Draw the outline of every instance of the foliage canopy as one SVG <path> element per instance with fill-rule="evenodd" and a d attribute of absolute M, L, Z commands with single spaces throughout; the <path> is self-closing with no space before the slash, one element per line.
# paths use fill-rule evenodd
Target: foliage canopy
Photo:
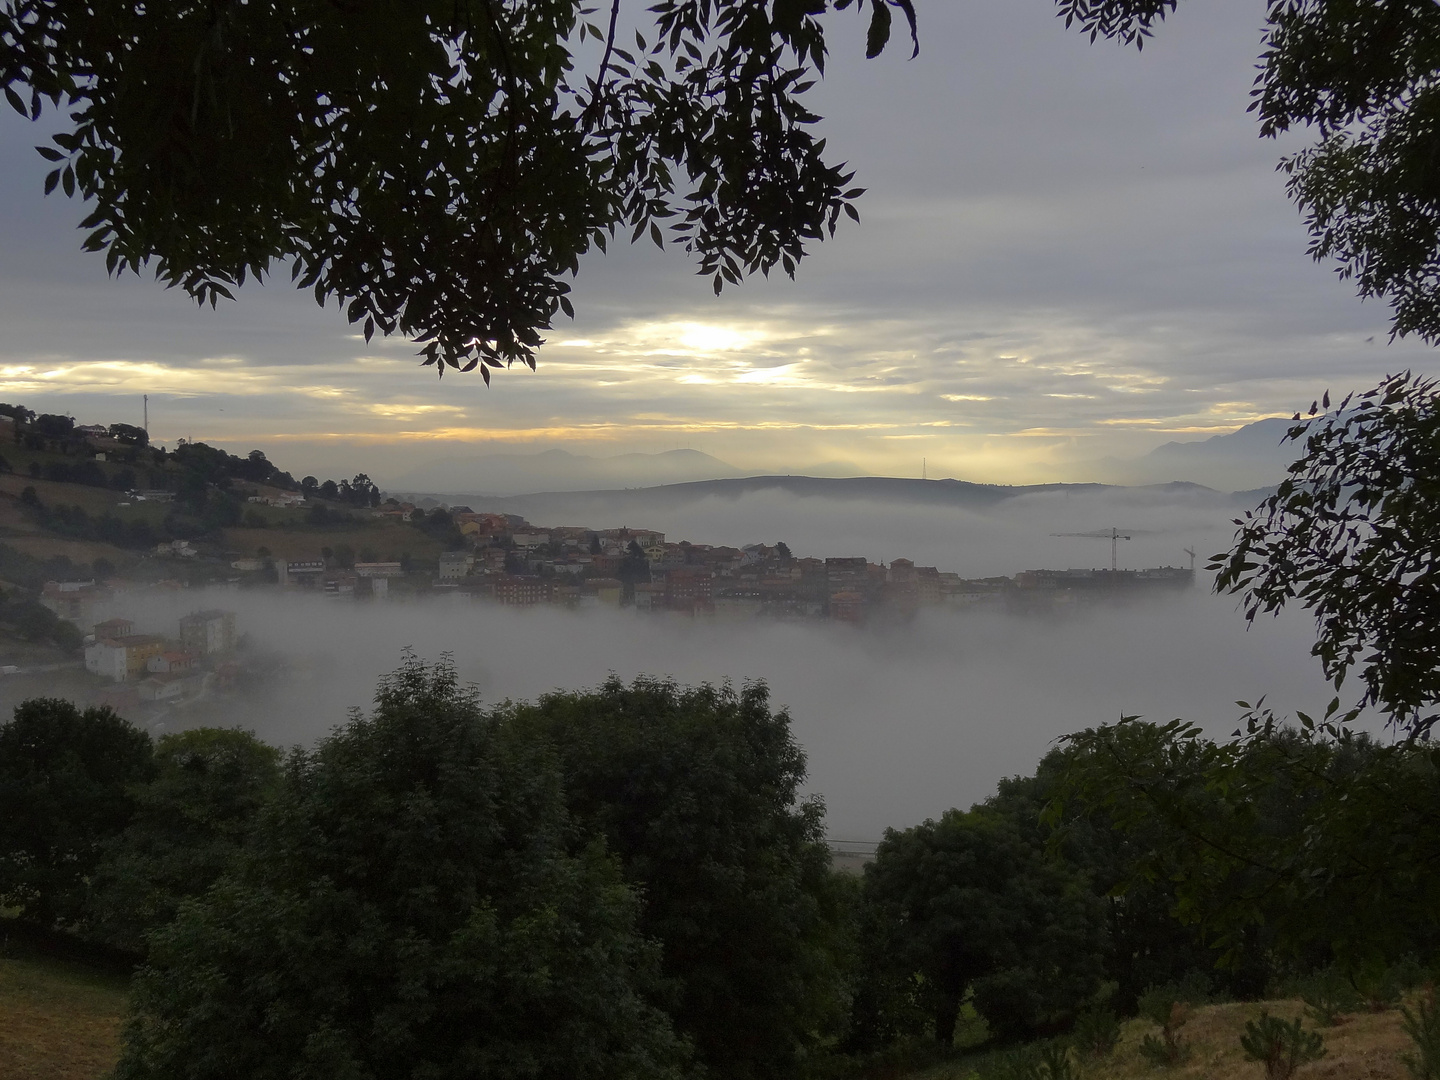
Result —
<path fill-rule="evenodd" d="M 239 860 L 200 900 L 182 904 L 176 920 L 152 936 L 149 965 L 136 980 L 134 1018 L 117 1075 L 122 1080 L 254 1076 L 461 1078 L 618 1080 L 680 1077 L 687 1072 L 685 1047 L 644 994 L 654 977 L 654 950 L 635 930 L 638 900 L 601 844 L 574 845 L 552 752 L 484 713 L 446 665 L 431 669 L 413 659 L 381 684 L 372 716 L 355 715 L 312 753 L 293 753 Z"/>
<path fill-rule="evenodd" d="M 81 919 L 85 907 L 87 878 L 100 860 L 107 842 L 126 827 L 134 807 L 131 785 L 149 778 L 153 768 L 150 738 L 107 708 L 80 709 L 63 699 L 35 698 L 20 704 L 9 722 L 0 726 L 0 906 L 12 908 L 24 918 L 47 928 Z"/>
<path fill-rule="evenodd" d="M 809 244 L 833 233 L 842 213 L 856 217 L 851 173 L 828 157 L 805 98 L 827 57 L 822 17 L 834 10 L 869 8 L 868 56 L 885 49 L 897 9 L 916 33 L 912 0 L 659 0 L 639 27 L 623 26 L 617 0 L 603 14 L 574 0 L 482 0 L 351 6 L 316 0 L 231 4 L 121 0 L 3 0 L 0 4 L 0 84 L 14 109 L 37 118 L 46 100 L 69 111 L 75 126 L 38 151 L 55 165 L 45 185 L 93 201 L 85 248 L 104 252 L 111 272 L 155 264 L 158 278 L 210 303 L 281 261 L 321 303 L 334 297 L 366 334 L 400 332 L 424 342 L 425 363 L 469 369 L 528 363 L 557 313 L 574 314 L 564 277 L 577 271 L 579 257 L 622 228 L 660 244 L 666 232 L 694 255 L 715 288 L 778 265 L 790 275 Z"/>
<path fill-rule="evenodd" d="M 1248 621 L 1296 602 L 1315 612 L 1319 635 L 1312 650 L 1337 688 L 1356 666 L 1365 688 L 1357 707 L 1375 706 L 1413 736 L 1425 736 L 1440 717 L 1440 669 L 1434 660 L 1440 647 L 1440 570 L 1434 558 L 1440 546 L 1440 391 L 1435 381 L 1403 374 L 1385 379 L 1377 388 L 1346 398 L 1331 412 L 1328 397 L 1304 421 L 1297 415 L 1287 437 L 1305 448 L 1275 493 L 1242 519 L 1230 552 L 1215 559 L 1216 589 L 1240 593 Z"/>
<path fill-rule="evenodd" d="M 882 913 L 883 954 L 920 988 L 919 996 L 932 1015 L 935 1037 L 943 1044 L 953 1043 L 960 1006 L 969 995 L 993 1034 L 1008 1041 L 1064 1028 L 1097 987 L 1101 976 L 1105 928 L 1101 905 L 1074 867 L 1046 856 L 1043 848 L 1026 837 L 1013 819 L 986 806 L 966 812 L 955 810 L 904 831 L 888 830 L 865 877 L 865 898 Z"/>
<path fill-rule="evenodd" d="M 552 694 L 513 713 L 514 727 L 554 746 L 562 764 L 567 805 L 577 827 L 603 840 L 643 899 L 638 929 L 661 945 L 665 985 L 659 999 L 711 1077 L 736 1079 L 793 1077 L 808 1057 L 841 1027 L 845 1018 L 844 909 L 823 836 L 823 806 L 801 796 L 807 765 L 784 710 L 772 711 L 765 685 L 678 687 L 673 681 L 638 678 L 628 685 L 613 677 L 594 692 Z"/>
<path fill-rule="evenodd" d="M 152 778 L 131 788 L 134 810 L 125 831 L 111 840 L 90 878 L 85 930 L 87 935 L 132 952 L 143 953 L 146 933 L 173 920 L 183 899 L 201 895 L 225 871 L 245 841 L 263 805 L 279 779 L 280 752 L 245 732 L 231 729 L 201 728 L 162 736 L 154 746 Z"/>
<path fill-rule="evenodd" d="M 1049 812 L 1054 820 L 1071 811 L 1103 812 L 1118 829 L 1139 839 L 1154 835 L 1157 819 L 1174 839 L 1166 845 L 1142 845 L 1117 891 L 1134 882 L 1166 880 L 1176 883 L 1176 916 L 1200 927 L 1231 966 L 1241 962 L 1248 944 L 1262 934 L 1270 951 L 1304 967 L 1335 962 L 1352 975 L 1395 962 L 1410 952 L 1429 957 L 1440 945 L 1440 881 L 1432 870 L 1440 856 L 1440 752 L 1415 741 L 1384 745 L 1331 724 L 1299 730 L 1282 728 L 1267 710 L 1250 713 L 1241 738 L 1217 744 L 1196 726 L 1178 720 L 1159 725 L 1132 718 L 1067 737 L 1072 749 Z"/>

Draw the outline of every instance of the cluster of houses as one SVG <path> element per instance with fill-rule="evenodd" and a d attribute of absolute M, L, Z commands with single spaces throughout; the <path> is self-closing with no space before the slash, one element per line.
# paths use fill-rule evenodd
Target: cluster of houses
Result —
<path fill-rule="evenodd" d="M 237 643 L 235 614 L 225 610 L 204 610 L 180 618 L 177 638 L 137 633 L 130 619 L 113 618 L 95 624 L 85 647 L 85 666 L 88 671 L 117 685 L 104 695 L 103 703 L 120 710 L 148 702 L 180 704 L 200 698 L 213 686 L 222 686 L 235 675 L 233 656 Z"/>
<path fill-rule="evenodd" d="M 743 617 L 827 618 L 851 623 L 913 615 L 922 605 L 999 603 L 1013 581 L 1007 578 L 973 580 L 900 558 L 885 566 L 862 558 L 796 558 L 782 545 L 733 547 L 668 541 L 663 531 L 637 528 L 537 527 L 512 515 L 474 513 L 467 507 L 451 507 L 451 516 L 471 545 L 439 555 L 432 587 L 508 606 L 632 606 L 641 611 Z M 399 563 L 360 563 L 342 570 L 317 559 L 278 564 L 281 585 L 339 594 L 382 596 L 389 578 L 404 576 Z M 376 512 L 406 512 L 400 507 Z"/>

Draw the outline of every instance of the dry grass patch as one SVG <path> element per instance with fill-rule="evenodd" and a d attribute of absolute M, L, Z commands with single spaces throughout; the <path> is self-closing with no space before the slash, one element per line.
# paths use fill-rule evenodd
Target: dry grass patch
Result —
<path fill-rule="evenodd" d="M 1181 1039 L 1190 1049 L 1186 1062 L 1167 1069 L 1157 1068 L 1141 1057 L 1138 1048 L 1144 1036 L 1156 1032 L 1155 1026 L 1143 1020 L 1128 1021 L 1120 1044 L 1110 1060 L 1089 1064 L 1085 1074 L 1095 1080 L 1155 1080 L 1162 1076 L 1178 1080 L 1265 1080 L 1264 1065 L 1246 1060 L 1239 1042 L 1248 1021 L 1257 1020 L 1263 1008 L 1286 1022 L 1305 1015 L 1303 1004 L 1296 999 L 1261 1003 L 1234 1003 L 1197 1008 L 1181 1031 Z M 1306 1029 L 1319 1031 L 1325 1038 L 1326 1057 L 1296 1069 L 1297 1080 L 1409 1080 L 1409 1074 L 1399 1056 L 1413 1045 L 1404 1032 L 1398 1009 L 1377 1013 L 1364 1012 L 1347 1015 L 1338 1026 L 1318 1029 L 1306 1018 Z"/>
<path fill-rule="evenodd" d="M 114 490 L 86 485 L 32 478 L 18 473 L 0 474 L 0 491 L 18 498 L 26 487 L 34 487 L 41 502 L 46 505 L 78 505 L 93 515 L 113 511 L 117 503 L 125 496 Z"/>
<path fill-rule="evenodd" d="M 1263 1008 L 1286 1022 L 1304 1016 L 1304 1005 L 1298 999 L 1255 1003 L 1236 1003 L 1197 1007 L 1179 1033 L 1190 1054 L 1182 1064 L 1160 1068 L 1142 1057 L 1139 1047 L 1145 1035 L 1158 1035 L 1160 1028 L 1146 1020 L 1128 1020 L 1123 1026 L 1122 1039 L 1113 1053 L 1104 1059 L 1079 1058 L 1083 1080 L 1265 1080 L 1265 1069 L 1262 1063 L 1247 1061 L 1239 1041 L 1249 1021 L 1258 1019 Z M 1412 1080 L 1400 1056 L 1415 1049 L 1404 1029 L 1398 1008 L 1377 1013 L 1361 1012 L 1347 1015 L 1336 1027 L 1318 1028 L 1305 1017 L 1306 1030 L 1319 1030 L 1325 1039 L 1326 1057 L 1298 1067 L 1294 1080 Z M 961 1057 L 929 1068 L 909 1071 L 908 1080 L 969 1080 L 990 1075 L 995 1066 L 992 1055 Z"/>
<path fill-rule="evenodd" d="M 8 1080 L 98 1080 L 110 1072 L 118 1058 L 126 999 L 125 980 L 61 961 L 0 958 L 0 1076 Z"/>

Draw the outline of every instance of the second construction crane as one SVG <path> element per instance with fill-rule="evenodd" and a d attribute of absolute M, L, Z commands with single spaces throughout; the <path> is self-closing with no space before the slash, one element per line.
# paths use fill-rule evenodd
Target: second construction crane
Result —
<path fill-rule="evenodd" d="M 1050 534 L 1059 537 L 1076 537 L 1110 539 L 1112 550 L 1112 571 L 1118 570 L 1118 541 L 1123 540 L 1131 540 L 1133 536 L 1114 527 L 1108 530 L 1085 532 Z"/>

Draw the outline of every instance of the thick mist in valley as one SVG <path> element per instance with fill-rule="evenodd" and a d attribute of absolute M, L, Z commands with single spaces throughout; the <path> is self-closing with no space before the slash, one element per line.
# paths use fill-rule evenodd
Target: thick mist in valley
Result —
<path fill-rule="evenodd" d="M 1313 624 L 1299 611 L 1247 631 L 1233 599 L 1209 594 L 1203 556 L 1225 546 L 1236 507 L 1214 493 L 1112 492 L 1022 497 L 984 514 L 899 506 L 769 498 L 703 502 L 629 524 L 663 528 L 675 539 L 733 543 L 786 540 L 798 555 L 866 555 L 874 562 L 904 556 L 970 577 L 1109 563 L 1108 541 L 1048 535 L 1114 526 L 1138 530 L 1120 546 L 1121 566 L 1179 565 L 1186 545 L 1201 555 L 1195 590 L 1051 615 L 1017 615 L 1000 610 L 929 608 L 907 624 L 859 628 L 832 623 L 694 618 L 611 609 L 504 608 L 449 594 L 425 599 L 358 602 L 274 589 L 132 594 L 124 604 L 140 631 L 165 631 L 185 612 L 207 606 L 233 609 L 251 648 L 283 660 L 276 678 L 247 697 L 217 699 L 174 714 L 169 726 L 237 722 L 282 745 L 309 742 L 343 721 L 350 707 L 368 707 L 377 678 L 396 667 L 407 647 L 428 660 L 450 653 L 460 674 L 492 702 L 596 685 L 610 674 L 672 676 L 681 682 L 765 680 L 776 705 L 788 708 L 810 761 L 811 790 L 825 798 L 833 838 L 875 839 L 887 825 L 905 826 L 987 796 L 1000 777 L 1027 771 L 1062 734 L 1134 713 L 1157 719 L 1186 716 L 1220 737 L 1234 729 L 1237 699 L 1267 698 L 1279 710 L 1323 708 L 1331 693 L 1309 651 Z M 611 524 L 589 518 L 538 524 Z"/>

